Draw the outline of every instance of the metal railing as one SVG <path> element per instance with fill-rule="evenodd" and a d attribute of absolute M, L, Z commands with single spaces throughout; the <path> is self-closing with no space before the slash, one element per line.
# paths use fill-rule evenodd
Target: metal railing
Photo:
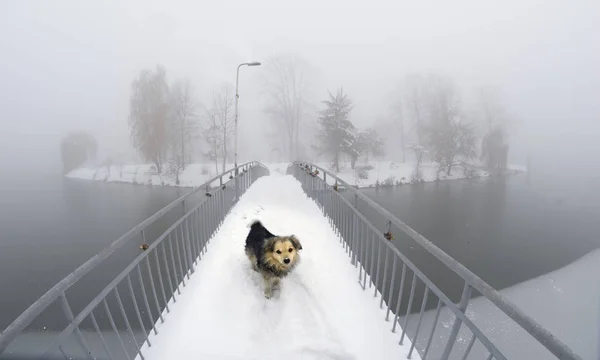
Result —
<path fill-rule="evenodd" d="M 288 169 L 288 173 L 300 181 L 304 190 L 318 205 L 340 237 L 340 241 L 352 262 L 358 269 L 358 279 L 363 289 L 374 288 L 374 297 L 381 296 L 380 309 L 387 305 L 385 317 L 387 322 L 393 316 L 392 332 L 401 327 L 400 345 L 409 334 L 412 342 L 408 355 L 410 359 L 416 347 L 422 359 L 432 358 L 445 360 L 450 358 L 463 359 L 472 358 L 507 359 L 482 330 L 468 315 L 467 308 L 474 292 L 478 292 L 519 326 L 533 337 L 547 356 L 525 358 L 536 358 L 581 359 L 571 349 L 481 279 L 428 240 L 372 200 L 327 170 L 313 164 L 295 161 Z M 405 234 L 441 263 L 442 271 L 456 273 L 463 285 L 460 298 L 456 303 L 424 274 L 419 268 L 392 244 L 392 226 Z M 378 218 L 387 220 L 384 228 L 377 228 L 364 214 L 368 209 Z M 366 208 L 357 209 L 358 202 Z M 442 312 L 447 320 L 442 322 Z"/>
<path fill-rule="evenodd" d="M 249 162 L 215 177 L 199 187 L 185 194 L 138 225 L 79 267 L 49 290 L 27 309 L 0 334 L 0 358 L 13 356 L 20 351 L 15 344 L 21 342 L 21 347 L 38 346 L 35 357 L 27 354 L 27 358 L 49 359 L 54 357 L 68 359 L 78 358 L 93 359 L 132 359 L 137 355 L 144 360 L 141 350 L 143 344 L 151 345 L 148 336 L 150 332 L 158 333 L 156 323 L 164 321 L 164 316 L 170 312 L 169 305 L 175 302 L 190 275 L 207 250 L 207 245 L 236 201 L 256 179 L 269 173 L 266 167 L 257 162 Z M 83 281 L 84 276 L 97 272 L 110 256 L 135 239 L 140 239 L 144 245 L 144 250 L 119 273 L 90 301 L 79 311 L 75 311 L 69 301 L 67 291 Z M 64 325 L 54 333 L 37 329 L 27 331 L 28 326 L 42 313 L 61 311 L 64 316 Z M 153 241 L 145 234 L 148 228 L 163 219 L 166 214 L 181 206 L 184 214 Z M 192 207 L 194 195 L 202 197 Z"/>

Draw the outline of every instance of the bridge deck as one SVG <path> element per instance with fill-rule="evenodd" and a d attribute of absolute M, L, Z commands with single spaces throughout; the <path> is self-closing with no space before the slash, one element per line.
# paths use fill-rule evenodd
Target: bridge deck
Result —
<path fill-rule="evenodd" d="M 411 342 L 406 340 L 403 346 L 398 345 L 399 334 L 390 332 L 391 324 L 384 321 L 384 314 L 379 308 L 379 300 L 373 299 L 372 291 L 363 292 L 357 281 L 357 270 L 353 267 L 328 222 L 320 213 L 316 205 L 306 197 L 297 181 L 292 176 L 270 176 L 259 179 L 240 200 L 208 246 L 208 252 L 201 261 L 163 323 L 158 325 L 159 336 L 150 336 L 151 347 L 145 349 L 146 359 L 385 359 L 405 359 Z M 302 261 L 292 275 L 282 281 L 281 288 L 270 301 L 263 297 L 261 276 L 252 270 L 243 250 L 248 224 L 258 218 L 275 234 L 296 234 L 303 244 Z M 413 359 L 419 358 L 415 351 Z"/>

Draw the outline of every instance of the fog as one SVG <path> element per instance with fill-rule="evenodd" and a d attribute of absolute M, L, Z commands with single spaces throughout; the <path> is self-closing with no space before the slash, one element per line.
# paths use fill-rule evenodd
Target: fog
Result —
<path fill-rule="evenodd" d="M 342 87 L 354 105 L 349 119 L 360 130 L 376 128 L 386 141 L 385 161 L 402 161 L 399 149 L 416 140 L 411 111 L 403 110 L 408 142 L 400 144 L 398 131 L 390 125 L 398 117 L 397 102 L 406 89 L 408 76 L 437 74 L 454 83 L 465 119 L 482 125 L 481 89 L 492 89 L 508 123 L 509 165 L 528 165 L 528 174 L 514 175 L 515 182 L 490 180 L 485 185 L 454 181 L 394 191 L 386 208 L 439 245 L 464 244 L 465 265 L 479 275 L 492 272 L 508 277 L 517 272 L 536 274 L 540 269 L 528 269 L 545 262 L 557 269 L 599 246 L 596 225 L 600 209 L 600 167 L 597 160 L 600 131 L 600 0 L 579 0 L 329 1 L 236 0 L 232 1 L 78 0 L 0 0 L 0 227 L 3 231 L 0 244 L 0 273 L 14 274 L 3 278 L 1 289 L 17 289 L 4 293 L 0 323 L 8 324 L 43 292 L 106 245 L 188 189 L 170 189 L 163 193 L 153 188 L 64 180 L 60 142 L 69 132 L 87 132 L 98 141 L 97 166 L 108 158 L 123 157 L 135 170 L 126 175 L 135 183 L 153 183 L 137 179 L 139 162 L 152 163 L 132 147 L 129 122 L 133 82 L 144 71 L 164 67 L 169 86 L 184 78 L 192 84 L 201 122 L 223 84 L 235 85 L 238 64 L 258 60 L 263 66 L 241 68 L 239 86 L 239 162 L 254 160 L 266 162 L 289 161 L 285 126 L 275 127 L 265 84 L 274 56 L 288 54 L 304 60 L 307 86 L 305 112 L 300 121 L 300 142 L 309 161 L 328 162 L 327 156 L 317 157 L 314 147 L 322 101 Z M 573 289 L 557 302 L 545 297 L 548 312 L 531 311 L 544 324 L 563 326 L 563 334 L 597 334 L 591 321 L 557 322 L 551 304 L 570 304 L 570 311 L 591 314 L 572 299 L 588 297 Z M 206 139 L 198 135 L 193 162 L 207 161 Z M 564 336 L 577 351 L 596 340 Z M 525 308 L 536 308 L 541 299 L 531 297 L 533 303 L 518 302 Z M 477 136 L 478 153 L 485 130 L 479 129 Z M 139 256 L 136 243 L 132 251 L 121 256 Z M 95 181 L 97 169 L 78 169 L 87 171 Z M 228 144 L 228 163 L 232 163 L 232 144 Z M 173 162 L 179 154 L 169 145 Z M 490 258 L 506 262 L 498 267 Z M 175 182 L 180 185 L 178 167 Z"/>
<path fill-rule="evenodd" d="M 594 0 L 562 1 L 525 1 L 491 2 L 473 1 L 433 2 L 375 1 L 371 2 L 321 1 L 285 2 L 268 0 L 215 2 L 210 4 L 188 1 L 121 1 L 83 2 L 74 1 L 4 1 L 0 3 L 0 159 L 3 164 L 56 163 L 60 161 L 58 146 L 61 136 L 72 130 L 86 130 L 98 139 L 101 155 L 130 150 L 128 125 L 129 99 L 132 79 L 143 69 L 163 65 L 170 80 L 186 76 L 192 81 L 202 104 L 208 104 L 214 87 L 224 82 L 235 83 L 236 64 L 247 61 L 263 61 L 273 54 L 294 53 L 304 58 L 315 70 L 317 81 L 312 88 L 316 106 L 331 91 L 343 86 L 355 104 L 351 118 L 357 127 L 367 126 L 377 119 L 390 115 L 389 94 L 407 74 L 414 72 L 435 72 L 452 78 L 459 87 L 463 100 L 472 97 L 481 86 L 492 86 L 499 90 L 504 106 L 513 114 L 517 124 L 511 131 L 511 161 L 524 164 L 527 157 L 549 152 L 557 156 L 566 152 L 569 162 L 595 152 L 591 145 L 598 133 L 600 116 L 600 41 L 600 3 Z M 258 78 L 265 67 L 242 68 L 240 83 L 240 154 L 246 160 L 266 158 L 269 121 L 265 121 Z M 591 144 L 574 151 L 567 148 L 576 143 Z"/>

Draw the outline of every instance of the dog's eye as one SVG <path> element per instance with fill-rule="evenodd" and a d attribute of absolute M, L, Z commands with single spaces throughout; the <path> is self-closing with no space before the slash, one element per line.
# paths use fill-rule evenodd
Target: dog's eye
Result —
<path fill-rule="evenodd" d="M 281 254 L 281 251 L 279 250 L 276 251 L 277 254 Z"/>
<path fill-rule="evenodd" d="M 289 248 L 289 249 L 290 254 L 293 250 L 293 248 Z"/>

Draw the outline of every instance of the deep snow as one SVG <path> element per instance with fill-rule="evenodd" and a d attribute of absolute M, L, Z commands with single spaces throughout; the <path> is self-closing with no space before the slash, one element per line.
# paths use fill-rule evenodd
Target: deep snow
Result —
<path fill-rule="evenodd" d="M 152 347 L 143 347 L 147 359 L 393 359 L 406 358 L 411 342 L 405 339 L 404 346 L 398 345 L 400 335 L 397 329 L 395 334 L 390 331 L 391 323 L 384 321 L 384 316 L 371 291 L 363 291 L 357 282 L 357 270 L 350 262 L 326 218 L 321 215 L 316 204 L 307 198 L 298 182 L 291 176 L 275 175 L 261 178 L 254 183 L 226 218 L 221 228 L 210 242 L 207 255 L 200 261 L 195 273 L 165 319 L 164 324 L 158 324 L 159 335 L 150 337 Z M 260 219 L 270 231 L 277 234 L 295 234 L 303 244 L 302 260 L 293 273 L 282 281 L 280 292 L 276 292 L 271 300 L 264 299 L 261 276 L 252 270 L 243 250 L 249 222 Z M 412 359 L 420 359 L 414 351 Z"/>

